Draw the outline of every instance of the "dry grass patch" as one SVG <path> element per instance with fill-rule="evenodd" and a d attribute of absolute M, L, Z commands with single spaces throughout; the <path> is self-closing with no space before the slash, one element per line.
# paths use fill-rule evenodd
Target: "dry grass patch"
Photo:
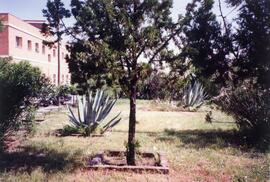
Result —
<path fill-rule="evenodd" d="M 85 158 L 89 156 L 105 150 L 125 150 L 124 144 L 127 139 L 128 119 L 129 108 L 127 100 L 120 100 L 113 110 L 112 117 L 117 111 L 122 111 L 122 120 L 119 125 L 115 127 L 113 131 L 103 137 L 86 138 L 82 137 L 58 137 L 49 135 L 51 132 L 61 128 L 68 123 L 68 118 L 65 110 L 47 115 L 45 120 L 38 125 L 37 132 L 33 137 L 29 138 L 12 154 L 1 154 L 0 171 L 0 181 L 107 181 L 186 181 L 267 181 L 269 178 L 269 153 L 259 153 L 254 150 L 240 145 L 239 140 L 233 131 L 236 127 L 231 123 L 233 119 L 217 111 L 213 113 L 213 118 L 221 123 L 206 124 L 204 121 L 205 112 L 194 112 L 190 113 L 182 112 L 165 112 L 138 110 L 137 138 L 142 146 L 139 150 L 144 151 L 163 151 L 166 155 L 169 162 L 170 170 L 170 174 L 166 175 L 146 173 L 138 174 L 127 172 L 101 171 L 95 171 L 85 172 L 80 170 Z M 138 108 L 146 107 L 150 107 L 149 101 L 137 101 Z"/>

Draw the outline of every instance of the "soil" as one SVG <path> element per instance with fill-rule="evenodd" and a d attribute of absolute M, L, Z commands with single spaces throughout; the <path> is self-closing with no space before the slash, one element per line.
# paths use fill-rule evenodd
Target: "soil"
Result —
<path fill-rule="evenodd" d="M 17 150 L 17 149 L 22 143 L 26 136 L 26 132 L 27 133 L 25 130 L 21 130 L 5 138 L 3 144 L 3 149 L 7 152 L 13 152 Z"/>
<path fill-rule="evenodd" d="M 103 165 L 108 165 L 121 166 L 125 166 L 127 165 L 125 152 L 121 151 L 106 151 L 105 153 L 99 154 L 95 156 L 90 159 L 90 164 L 91 162 L 91 160 L 96 159 L 94 158 L 100 157 L 102 166 Z M 136 166 L 160 166 L 160 162 L 157 156 L 156 156 L 152 153 L 137 153 L 136 156 Z"/>

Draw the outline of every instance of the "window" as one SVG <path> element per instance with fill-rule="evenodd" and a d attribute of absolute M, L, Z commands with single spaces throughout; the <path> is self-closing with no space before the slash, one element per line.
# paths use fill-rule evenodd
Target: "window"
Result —
<path fill-rule="evenodd" d="M 51 62 L 51 56 L 52 55 L 48 54 L 48 62 Z"/>
<path fill-rule="evenodd" d="M 35 43 L 35 52 L 37 52 L 38 54 L 39 50 L 39 44 L 37 43 Z"/>
<path fill-rule="evenodd" d="M 56 84 L 56 74 L 53 74 L 53 83 Z"/>
<path fill-rule="evenodd" d="M 18 48 L 22 48 L 22 37 L 20 37 L 16 36 L 16 47 Z"/>
<path fill-rule="evenodd" d="M 64 83 L 64 75 L 62 75 L 62 83 Z"/>
<path fill-rule="evenodd" d="M 53 57 L 57 56 L 56 55 L 56 51 L 57 50 L 53 49 Z"/>
<path fill-rule="evenodd" d="M 29 39 L 27 43 L 28 47 L 28 50 L 31 51 L 32 49 L 32 41 L 30 40 Z"/>
<path fill-rule="evenodd" d="M 42 54 L 45 54 L 45 45 L 42 45 Z"/>

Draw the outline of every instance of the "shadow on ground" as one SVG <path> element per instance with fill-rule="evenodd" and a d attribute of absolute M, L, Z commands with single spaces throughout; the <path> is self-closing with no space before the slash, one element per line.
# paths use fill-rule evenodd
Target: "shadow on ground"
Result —
<path fill-rule="evenodd" d="M 242 148 L 241 143 L 241 137 L 233 130 L 225 130 L 227 131 L 221 130 L 180 130 L 166 129 L 163 135 L 156 138 L 157 141 L 171 142 L 179 139 L 181 143 L 181 147 L 185 146 L 192 147 L 197 149 L 210 147 L 221 148 L 229 147 Z"/>
<path fill-rule="evenodd" d="M 0 172 L 8 171 L 15 170 L 13 171 L 21 170 L 29 172 L 29 173 L 38 167 L 39 167 L 45 172 L 49 173 L 53 173 L 59 171 L 67 170 L 69 171 L 74 169 L 80 165 L 79 161 L 75 159 L 75 155 L 76 156 L 80 155 L 75 153 L 71 156 L 67 153 L 60 153 L 54 150 L 42 149 L 38 149 L 34 147 L 24 147 L 19 150 L 15 152 L 1 152 L 0 155 Z"/>

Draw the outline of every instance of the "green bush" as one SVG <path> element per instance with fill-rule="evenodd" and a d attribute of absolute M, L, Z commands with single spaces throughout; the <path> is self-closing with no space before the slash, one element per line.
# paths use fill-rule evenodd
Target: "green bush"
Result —
<path fill-rule="evenodd" d="M 0 142 L 2 142 L 5 136 L 6 136 L 14 131 L 24 124 L 22 119 L 26 119 L 27 114 L 25 113 L 32 110 L 28 110 L 32 105 L 33 100 L 35 96 L 40 90 L 45 79 L 41 74 L 40 69 L 32 67 L 29 63 L 25 62 L 15 63 L 11 63 L 9 58 L 0 58 Z"/>
<path fill-rule="evenodd" d="M 23 116 L 24 118 L 23 123 L 24 127 L 27 132 L 27 134 L 33 136 L 36 132 L 36 124 L 35 119 L 36 115 L 37 107 L 33 106 L 31 106 L 25 111 L 24 112 L 24 116 Z"/>
<path fill-rule="evenodd" d="M 221 110 L 228 114 L 233 116 L 238 127 L 240 132 L 243 134 L 244 138 L 247 143 L 260 148 L 261 149 L 268 149 L 270 142 L 270 90 L 262 90 L 251 88 L 241 87 L 229 93 L 215 101 L 218 106 L 220 106 Z"/>
<path fill-rule="evenodd" d="M 78 133 L 82 134 L 79 130 L 81 129 L 74 127 L 73 127 L 69 125 L 65 125 L 62 131 L 61 130 L 61 135 L 64 136 L 68 136 L 72 134 L 80 134 Z"/>

